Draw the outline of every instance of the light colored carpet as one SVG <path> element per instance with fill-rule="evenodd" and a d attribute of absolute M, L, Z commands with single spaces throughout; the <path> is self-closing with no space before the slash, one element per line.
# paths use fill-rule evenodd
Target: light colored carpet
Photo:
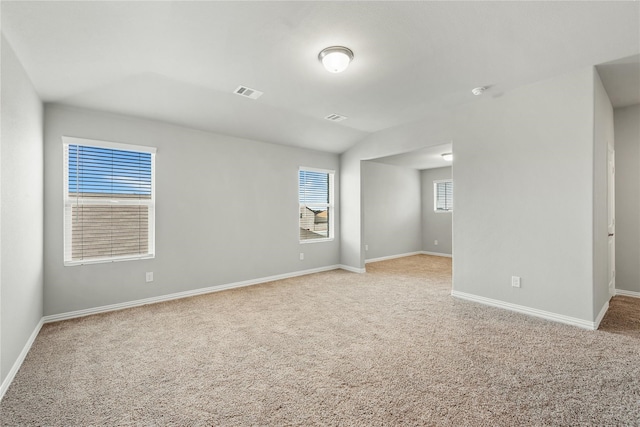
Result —
<path fill-rule="evenodd" d="M 367 265 L 368 273 L 360 275 L 339 270 L 250 287 L 45 325 L 0 406 L 0 425 L 78 426 L 101 425 L 166 425 L 187 426 L 236 425 L 446 425 L 456 426 L 593 425 L 640 426 L 640 300 L 616 296 L 600 331 L 592 332 L 451 298 L 451 259 L 421 255 Z"/>

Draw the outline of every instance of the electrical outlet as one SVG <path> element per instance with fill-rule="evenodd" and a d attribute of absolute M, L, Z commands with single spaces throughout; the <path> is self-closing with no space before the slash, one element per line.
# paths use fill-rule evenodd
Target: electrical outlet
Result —
<path fill-rule="evenodd" d="M 304 253 L 300 253 L 299 255 L 299 259 L 302 260 L 304 260 Z"/>
<path fill-rule="evenodd" d="M 369 249 L 368 245 L 365 245 L 365 251 L 368 251 Z"/>
<path fill-rule="evenodd" d="M 153 282 L 154 278 L 153 280 L 153 272 L 146 272 L 146 282 Z"/>
<path fill-rule="evenodd" d="M 434 240 L 434 245 L 438 245 L 438 240 Z"/>
<path fill-rule="evenodd" d="M 512 276 L 511 280 L 512 286 L 512 287 L 519 288 L 521 287 L 521 278 L 517 276 Z"/>

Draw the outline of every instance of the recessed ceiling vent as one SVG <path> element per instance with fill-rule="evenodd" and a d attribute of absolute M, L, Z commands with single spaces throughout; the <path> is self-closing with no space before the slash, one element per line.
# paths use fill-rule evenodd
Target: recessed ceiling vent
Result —
<path fill-rule="evenodd" d="M 340 115 L 336 114 L 331 114 L 327 116 L 326 115 L 325 119 L 331 121 L 335 122 L 339 122 L 347 119 L 347 117 L 345 116 Z"/>
<path fill-rule="evenodd" d="M 263 96 L 263 92 L 243 86 L 239 86 L 234 92 L 236 94 L 245 97 L 253 99 L 258 99 L 262 94 Z"/>

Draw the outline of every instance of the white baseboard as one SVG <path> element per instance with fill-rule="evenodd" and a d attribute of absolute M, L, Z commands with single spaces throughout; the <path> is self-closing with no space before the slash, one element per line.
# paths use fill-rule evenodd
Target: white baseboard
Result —
<path fill-rule="evenodd" d="M 519 305 L 466 293 L 452 290 L 451 295 L 458 298 L 512 311 L 537 317 L 586 329 L 593 330 L 597 329 L 598 325 L 594 322 L 550 312 Z M 603 307 L 604 312 L 607 310 Z M 605 313 L 601 313 L 603 317 Z M 608 308 L 608 303 L 605 307 Z"/>
<path fill-rule="evenodd" d="M 421 251 L 420 253 L 425 255 L 429 255 L 436 256 L 452 258 L 452 254 L 441 253 L 425 251 Z"/>
<path fill-rule="evenodd" d="M 615 295 L 627 296 L 631 297 L 640 298 L 640 292 L 630 291 L 625 290 L 621 289 L 615 289 Z"/>
<path fill-rule="evenodd" d="M 43 319 L 41 319 L 30 336 L 28 340 L 25 344 L 22 350 L 5 379 L 0 386 L 0 401 L 1 401 L 21 366 L 38 334 L 43 324 Z"/>
<path fill-rule="evenodd" d="M 45 316 L 43 318 L 44 323 L 48 323 L 118 310 L 183 298 L 227 290 L 236 288 L 249 286 L 300 276 L 343 268 L 345 266 L 337 265 L 329 266 L 283 274 L 220 285 L 203 288 L 142 299 L 86 309 L 63 313 Z"/>
<path fill-rule="evenodd" d="M 339 268 L 350 272 L 362 274 L 362 273 L 366 273 L 366 269 L 364 268 L 358 268 L 345 265 L 342 265 L 342 264 L 337 267 Z"/>
<path fill-rule="evenodd" d="M 421 254 L 424 252 L 418 251 L 415 252 L 406 253 L 400 254 L 387 256 L 369 259 L 365 260 L 365 264 L 370 263 L 388 260 L 399 258 L 416 255 Z"/>
<path fill-rule="evenodd" d="M 594 325 L 594 330 L 599 328 L 599 326 L 609 308 L 609 301 L 607 301 L 603 306 L 601 310 L 595 320 Z"/>

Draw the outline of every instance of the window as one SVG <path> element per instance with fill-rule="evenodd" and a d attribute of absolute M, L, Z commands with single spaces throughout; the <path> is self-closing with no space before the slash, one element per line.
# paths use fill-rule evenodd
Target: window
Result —
<path fill-rule="evenodd" d="M 311 242 L 315 241 L 328 240 L 333 238 L 333 219 L 334 215 L 333 208 L 333 187 L 334 171 L 304 168 L 299 169 L 299 216 L 300 242 Z"/>
<path fill-rule="evenodd" d="M 155 170 L 155 148 L 129 145 L 67 137 L 63 137 L 64 161 L 64 265 L 71 265 L 148 258 L 154 258 L 155 188 L 154 182 Z"/>
<path fill-rule="evenodd" d="M 453 184 L 452 180 L 438 180 L 434 182 L 434 212 L 451 212 L 453 209 Z"/>

